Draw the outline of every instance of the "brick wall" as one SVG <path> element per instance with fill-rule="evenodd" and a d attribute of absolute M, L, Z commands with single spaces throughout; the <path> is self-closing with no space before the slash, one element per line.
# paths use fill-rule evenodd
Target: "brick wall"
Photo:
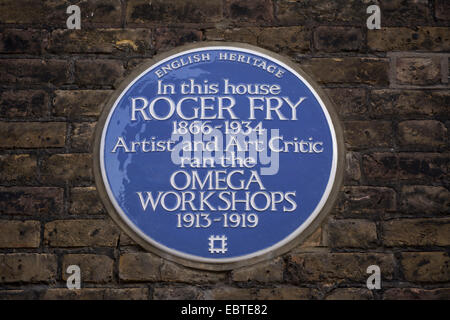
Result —
<path fill-rule="evenodd" d="M 340 299 L 450 298 L 450 216 L 449 167 L 450 87 L 449 83 L 450 31 L 450 8 L 448 0 L 396 0 L 392 1 L 344 0 L 194 0 L 190 1 L 170 0 L 130 0 L 64 1 L 2 0 L 0 4 L 0 298 L 101 298 L 166 299 L 180 298 L 249 299 Z M 323 86 L 336 105 L 345 128 L 346 170 L 344 186 L 334 209 L 321 227 L 303 244 L 289 253 L 264 263 L 228 272 L 204 272 L 183 267 L 146 252 L 136 245 L 109 218 L 97 196 L 92 173 L 92 143 L 95 124 L 105 101 L 121 80 L 141 62 L 181 44 L 207 40 L 247 42 L 286 55 L 298 63 Z M 77 263 L 82 269 L 82 290 L 70 291 L 65 288 L 66 266 Z M 80 4 L 82 17 L 82 31 L 66 30 L 66 9 L 69 4 Z M 382 290 L 369 291 L 366 287 L 366 267 L 372 264 L 380 265 L 382 275 Z M 379 3 L 382 11 L 381 30 L 366 30 L 366 6 Z"/>

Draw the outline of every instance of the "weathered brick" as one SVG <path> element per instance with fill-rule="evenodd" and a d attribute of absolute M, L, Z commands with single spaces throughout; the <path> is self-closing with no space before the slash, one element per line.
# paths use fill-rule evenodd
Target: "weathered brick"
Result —
<path fill-rule="evenodd" d="M 213 283 L 221 281 L 224 281 L 226 277 L 226 273 L 222 272 L 213 272 L 201 271 L 184 267 L 180 265 L 171 262 L 165 261 L 160 269 L 161 277 L 161 281 L 176 282 L 199 283 Z"/>
<path fill-rule="evenodd" d="M 36 299 L 35 294 L 33 291 L 25 290 L 1 290 L 0 293 L 0 300 L 29 300 Z"/>
<path fill-rule="evenodd" d="M 26 24 L 35 23 L 41 23 L 45 22 L 44 6 L 43 3 L 45 3 L 40 1 L 26 0 L 5 0 L 0 3 L 0 22 L 2 23 Z"/>
<path fill-rule="evenodd" d="M 319 295 L 315 289 L 290 286 L 279 286 L 281 287 L 269 288 L 262 288 L 257 291 L 257 299 L 260 300 L 306 300 L 317 299 Z"/>
<path fill-rule="evenodd" d="M 341 214 L 345 216 L 368 213 L 377 213 L 385 211 L 396 211 L 396 194 L 394 190 L 390 188 L 382 187 L 354 186 L 348 186 L 350 187 L 345 187 L 338 200 L 336 207 Z"/>
<path fill-rule="evenodd" d="M 91 169 L 92 165 L 92 154 L 55 154 L 43 159 L 41 166 L 41 181 L 46 184 L 57 185 L 67 182 L 74 184 L 77 184 L 85 182 L 91 182 L 93 179 L 93 174 Z"/>
<path fill-rule="evenodd" d="M 410 26 L 425 25 L 433 23 L 433 19 L 430 11 L 429 0 L 393 0 L 391 1 L 380 1 L 380 6 L 382 17 L 382 24 L 392 26 L 406 25 Z"/>
<path fill-rule="evenodd" d="M 361 29 L 352 27 L 338 27 L 320 26 L 315 30 L 314 35 L 314 45 L 317 50 L 327 52 L 357 51 L 362 48 L 363 41 L 363 37 Z"/>
<path fill-rule="evenodd" d="M 128 24 L 142 24 L 163 22 L 166 23 L 200 23 L 215 22 L 222 18 L 222 1 L 216 0 L 207 1 L 197 0 L 187 2 L 175 0 L 158 0 L 150 2 L 143 0 L 129 0 L 127 6 L 126 19 Z"/>
<path fill-rule="evenodd" d="M 310 51 L 310 32 L 304 27 L 277 27 L 275 28 L 262 28 L 258 35 L 257 41 L 260 46 L 276 52 L 281 52 L 287 54 L 295 54 L 302 53 Z"/>
<path fill-rule="evenodd" d="M 14 154 L 12 155 L 0 155 L 0 182 L 15 182 L 15 183 L 27 185 L 36 181 L 37 177 L 37 161 L 35 156 L 27 154 Z"/>
<path fill-rule="evenodd" d="M 375 297 L 373 297 L 373 293 L 369 289 L 361 288 L 335 288 L 331 293 L 326 296 L 325 300 L 371 300 Z"/>
<path fill-rule="evenodd" d="M 393 90 L 389 89 L 385 89 L 381 90 L 373 90 L 370 96 L 372 111 L 373 114 L 377 116 L 406 115 L 440 116 L 448 114 L 448 107 L 450 104 L 450 94 L 449 90 L 443 91 Z"/>
<path fill-rule="evenodd" d="M 298 252 L 296 251 L 301 252 L 308 251 L 309 249 L 313 249 L 316 247 L 323 247 L 325 246 L 322 235 L 322 227 L 319 227 L 309 236 L 293 251 Z"/>
<path fill-rule="evenodd" d="M 95 122 L 86 122 L 82 123 L 73 123 L 71 138 L 71 146 L 72 150 L 76 151 L 87 152 L 91 152 L 93 145 L 94 135 L 96 124 Z"/>
<path fill-rule="evenodd" d="M 232 275 L 232 280 L 236 282 L 248 282 L 252 281 L 264 283 L 273 282 L 281 282 L 283 279 L 284 262 L 281 258 L 277 258 L 268 262 L 264 262 L 248 267 L 233 270 Z"/>
<path fill-rule="evenodd" d="M 196 300 L 204 298 L 204 293 L 202 289 L 198 287 L 185 286 L 181 287 L 171 287 L 165 286 L 163 287 L 157 287 L 153 289 L 153 299 L 156 300 Z"/>
<path fill-rule="evenodd" d="M 450 219 L 397 219 L 383 223 L 383 243 L 387 246 L 450 246 Z"/>
<path fill-rule="evenodd" d="M 102 27 L 109 26 L 116 26 L 120 27 L 122 24 L 121 14 L 122 15 L 121 0 L 96 0 L 94 1 L 82 1 L 75 3 L 80 7 L 81 19 L 81 28 L 100 26 Z M 69 5 L 66 0 L 56 0 L 52 1 L 44 2 L 47 20 L 58 27 L 65 26 L 66 21 L 68 16 L 66 12 L 68 5 Z"/>
<path fill-rule="evenodd" d="M 401 84 L 420 85 L 430 85 L 439 84 L 441 79 L 440 62 L 440 58 L 435 57 L 433 58 L 411 57 L 402 57 L 397 59 L 397 63 L 395 73 L 396 80 Z"/>
<path fill-rule="evenodd" d="M 450 260 L 448 252 L 403 252 L 401 255 L 401 265 L 405 279 L 411 282 L 448 282 L 450 275 Z"/>
<path fill-rule="evenodd" d="M 57 256 L 50 254 L 22 253 L 13 253 L 11 254 L 0 254 L 0 282 L 5 283 L 17 282 L 21 281 L 34 283 L 39 282 L 48 282 L 56 280 L 57 266 Z"/>
<path fill-rule="evenodd" d="M 42 295 L 41 299 L 46 300 L 147 300 L 148 298 L 149 292 L 148 288 L 83 288 L 79 290 L 70 290 L 66 288 L 56 288 L 54 289 L 49 289 Z"/>
<path fill-rule="evenodd" d="M 0 91 L 0 117 L 5 118 L 29 118 L 42 117 L 46 116 L 49 110 L 48 104 L 49 100 L 48 94 L 42 90 L 15 90 Z"/>
<path fill-rule="evenodd" d="M 313 0 L 294 1 L 288 0 L 283 0 L 279 1 L 276 1 L 276 17 L 281 24 L 296 25 L 302 25 L 309 24 L 314 22 L 327 24 L 340 23 L 344 22 L 361 25 L 365 25 L 366 15 L 365 13 L 367 6 L 364 2 L 355 0 L 343 1 Z"/>
<path fill-rule="evenodd" d="M 346 146 L 347 148 L 354 149 L 370 147 L 388 147 L 392 146 L 392 123 L 389 121 L 375 121 L 346 121 L 344 124 L 344 134 Z"/>
<path fill-rule="evenodd" d="M 406 213 L 437 214 L 441 214 L 450 213 L 450 193 L 446 188 L 438 186 L 407 185 L 402 187 L 401 192 L 401 210 Z"/>
<path fill-rule="evenodd" d="M 366 270 L 368 266 L 375 264 L 379 266 L 383 270 L 382 275 L 382 279 L 392 279 L 395 268 L 395 262 L 392 254 L 374 253 L 299 253 L 290 256 L 285 275 L 287 281 L 291 283 L 343 281 L 366 281 L 367 277 Z"/>
<path fill-rule="evenodd" d="M 43 84 L 50 83 L 56 85 L 61 85 L 69 82 L 69 69 L 68 62 L 64 60 L 19 59 L 0 59 L 0 73 L 2 76 L 0 82 L 10 84 Z"/>
<path fill-rule="evenodd" d="M 84 60 L 77 60 L 75 63 L 75 82 L 80 85 L 107 85 L 112 86 L 119 83 L 123 79 L 124 73 L 124 69 L 122 61 L 101 59 L 88 60 L 82 59 Z"/>
<path fill-rule="evenodd" d="M 370 179 L 388 180 L 392 181 L 412 179 L 419 179 L 423 180 L 430 179 L 436 180 L 445 178 L 448 168 L 448 157 L 446 154 L 432 153 L 402 153 L 398 154 L 388 153 L 376 153 L 363 156 L 363 171 L 367 178 Z"/>
<path fill-rule="evenodd" d="M 433 120 L 412 120 L 410 121 L 403 121 L 398 124 L 398 139 L 400 146 L 406 147 L 410 146 L 417 147 L 428 150 L 432 150 L 446 146 L 447 138 L 447 129 L 443 123 Z"/>
<path fill-rule="evenodd" d="M 228 41 L 241 42 L 250 44 L 257 45 L 258 40 L 258 36 L 262 29 L 258 27 L 240 27 L 238 28 L 216 29 L 209 29 L 205 30 L 205 36 L 206 40 L 215 41 L 221 41 L 225 40 Z"/>
<path fill-rule="evenodd" d="M 210 299 L 217 300 L 304 300 L 317 299 L 318 293 L 315 289 L 291 286 L 282 286 L 271 288 L 239 288 L 222 286 L 215 288 L 206 291 L 204 295 L 205 299 L 212 300 Z"/>
<path fill-rule="evenodd" d="M 48 34 L 45 30 L 33 30 L 11 29 L 4 29 L 0 34 L 0 53 L 18 53 L 37 54 L 41 54 L 46 46 Z"/>
<path fill-rule="evenodd" d="M 63 208 L 63 189 L 59 188 L 35 187 L 0 187 L 0 213 L 5 214 L 32 215 L 48 214 L 53 215 L 57 215 L 61 213 Z"/>
<path fill-rule="evenodd" d="M 370 58 L 347 57 L 343 58 L 313 58 L 306 60 L 301 64 L 305 71 L 313 75 L 318 82 L 323 83 L 351 83 L 366 84 L 384 86 L 389 84 L 388 71 L 388 64 L 386 59 Z"/>
<path fill-rule="evenodd" d="M 81 247 L 85 246 L 98 247 L 115 247 L 117 244 L 120 231 L 117 227 L 111 220 L 90 219 L 88 220 L 58 220 L 49 222 L 45 224 L 44 238 L 45 244 L 54 247 Z"/>
<path fill-rule="evenodd" d="M 100 214 L 104 213 L 103 206 L 99 198 L 98 193 L 95 187 L 77 187 L 71 189 L 71 194 L 69 208 L 69 212 L 72 214 Z"/>
<path fill-rule="evenodd" d="M 55 53 L 115 53 L 119 52 L 136 53 L 142 54 L 151 48 L 151 39 L 152 37 L 150 29 L 98 29 L 76 30 L 62 29 L 64 30 L 56 30 L 52 32 L 48 47 L 48 51 Z"/>
<path fill-rule="evenodd" d="M 67 8 L 70 4 L 65 0 L 44 1 L 24 0 L 3 0 L 0 5 L 0 23 L 28 24 L 39 24 L 64 26 L 68 16 L 66 12 Z M 121 5 L 120 0 L 96 0 L 76 3 L 80 8 L 81 14 L 82 26 L 99 24 L 104 25 L 121 25 Z"/>
<path fill-rule="evenodd" d="M 2 138 L 0 141 L 0 147 L 5 148 L 41 148 L 64 147 L 66 135 L 66 123 L 60 122 L 0 122 L 0 135 Z"/>
<path fill-rule="evenodd" d="M 411 179 L 432 180 L 436 182 L 440 179 L 445 179 L 449 177 L 447 175 L 449 166 L 449 155 L 444 153 L 439 154 L 437 153 L 422 153 L 416 154 L 400 153 L 398 156 L 398 178 L 402 180 Z"/>
<path fill-rule="evenodd" d="M 76 265 L 80 267 L 81 278 L 81 282 L 103 283 L 112 281 L 113 277 L 113 265 L 114 261 L 109 257 L 105 255 L 89 254 L 69 254 L 64 256 L 63 260 L 62 269 L 62 277 L 64 281 L 71 275 L 66 272 L 68 266 L 72 265 Z"/>
<path fill-rule="evenodd" d="M 194 42 L 201 41 L 203 32 L 196 29 L 183 28 L 179 29 L 161 27 L 156 29 L 155 36 L 155 47 L 154 45 L 156 51 L 165 50 L 188 43 Z"/>
<path fill-rule="evenodd" d="M 345 220 L 330 220 L 328 224 L 328 241 L 330 246 L 336 248 L 346 247 L 357 248 L 367 248 L 375 246 L 377 243 L 377 232 L 375 223 L 370 221 L 357 219 L 347 219 Z"/>
<path fill-rule="evenodd" d="M 427 289 L 417 288 L 392 288 L 386 290 L 383 295 L 383 299 L 388 300 L 450 300 L 450 288 Z"/>
<path fill-rule="evenodd" d="M 443 27 L 427 27 L 407 28 L 403 27 L 393 28 L 385 27 L 378 30 L 368 30 L 367 39 L 368 47 L 372 50 L 385 52 L 390 51 L 411 51 L 416 50 L 439 51 L 448 51 L 450 48 L 450 41 L 449 28 Z"/>
<path fill-rule="evenodd" d="M 256 0 L 252 1 L 240 0 L 226 0 L 224 9 L 226 17 L 239 22 L 251 22 L 256 23 L 267 24 L 273 21 L 273 5 L 271 0 Z"/>
<path fill-rule="evenodd" d="M 112 93 L 112 90 L 76 90 L 72 91 L 64 90 L 57 90 L 55 93 L 55 97 L 53 101 L 55 115 L 60 116 L 67 117 L 71 119 L 78 119 L 84 117 L 98 117 L 103 109 L 105 103 Z"/>
<path fill-rule="evenodd" d="M 442 20 L 450 20 L 450 3 L 446 0 L 435 0 L 434 3 L 435 11 L 435 15 L 437 19 Z"/>
<path fill-rule="evenodd" d="M 341 117 L 356 116 L 363 116 L 367 114 L 368 110 L 368 106 L 366 100 L 367 95 L 365 90 L 360 88 L 335 88 L 331 89 L 325 89 L 326 92 L 331 99 L 334 103 L 336 110 Z"/>
<path fill-rule="evenodd" d="M 0 220 L 0 248 L 35 248 L 39 247 L 40 241 L 40 221 L 16 221 Z"/>
<path fill-rule="evenodd" d="M 161 274 L 160 269 L 163 262 L 161 258 L 150 253 L 125 253 L 121 255 L 119 263 L 119 276 L 122 281 L 161 281 Z"/>
<path fill-rule="evenodd" d="M 353 182 L 359 182 L 361 178 L 361 169 L 360 164 L 361 160 L 361 156 L 359 153 L 353 152 L 347 152 L 346 155 L 345 173 L 344 178 L 344 183 Z"/>

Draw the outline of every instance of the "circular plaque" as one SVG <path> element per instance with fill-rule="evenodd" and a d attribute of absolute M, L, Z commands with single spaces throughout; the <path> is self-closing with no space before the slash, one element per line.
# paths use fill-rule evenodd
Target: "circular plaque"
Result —
<path fill-rule="evenodd" d="M 95 176 L 98 189 L 109 214 L 131 237 L 145 248 L 168 259 L 193 267 L 214 270 L 223 270 L 257 262 L 283 253 L 297 245 L 315 230 L 323 217 L 332 206 L 341 182 L 344 150 L 338 118 L 328 99 L 314 82 L 295 64 L 276 54 L 250 45 L 231 43 L 204 43 L 182 47 L 155 58 L 130 75 L 110 99 L 98 123 L 95 147 Z"/>

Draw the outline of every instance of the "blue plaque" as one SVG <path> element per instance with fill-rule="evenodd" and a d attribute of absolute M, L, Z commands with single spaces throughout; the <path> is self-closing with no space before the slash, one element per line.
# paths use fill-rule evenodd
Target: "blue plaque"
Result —
<path fill-rule="evenodd" d="M 341 180 L 343 146 L 341 132 L 334 110 L 319 88 L 296 65 L 284 58 L 265 50 L 244 44 L 205 43 L 200 45 L 184 47 L 154 60 L 129 77 L 111 99 L 100 120 L 97 130 L 95 169 L 97 185 L 108 211 L 116 222 L 135 240 L 153 252 L 190 266 L 211 269 L 225 269 L 262 260 L 287 251 L 299 243 L 317 227 L 322 217 L 331 207 Z"/>

